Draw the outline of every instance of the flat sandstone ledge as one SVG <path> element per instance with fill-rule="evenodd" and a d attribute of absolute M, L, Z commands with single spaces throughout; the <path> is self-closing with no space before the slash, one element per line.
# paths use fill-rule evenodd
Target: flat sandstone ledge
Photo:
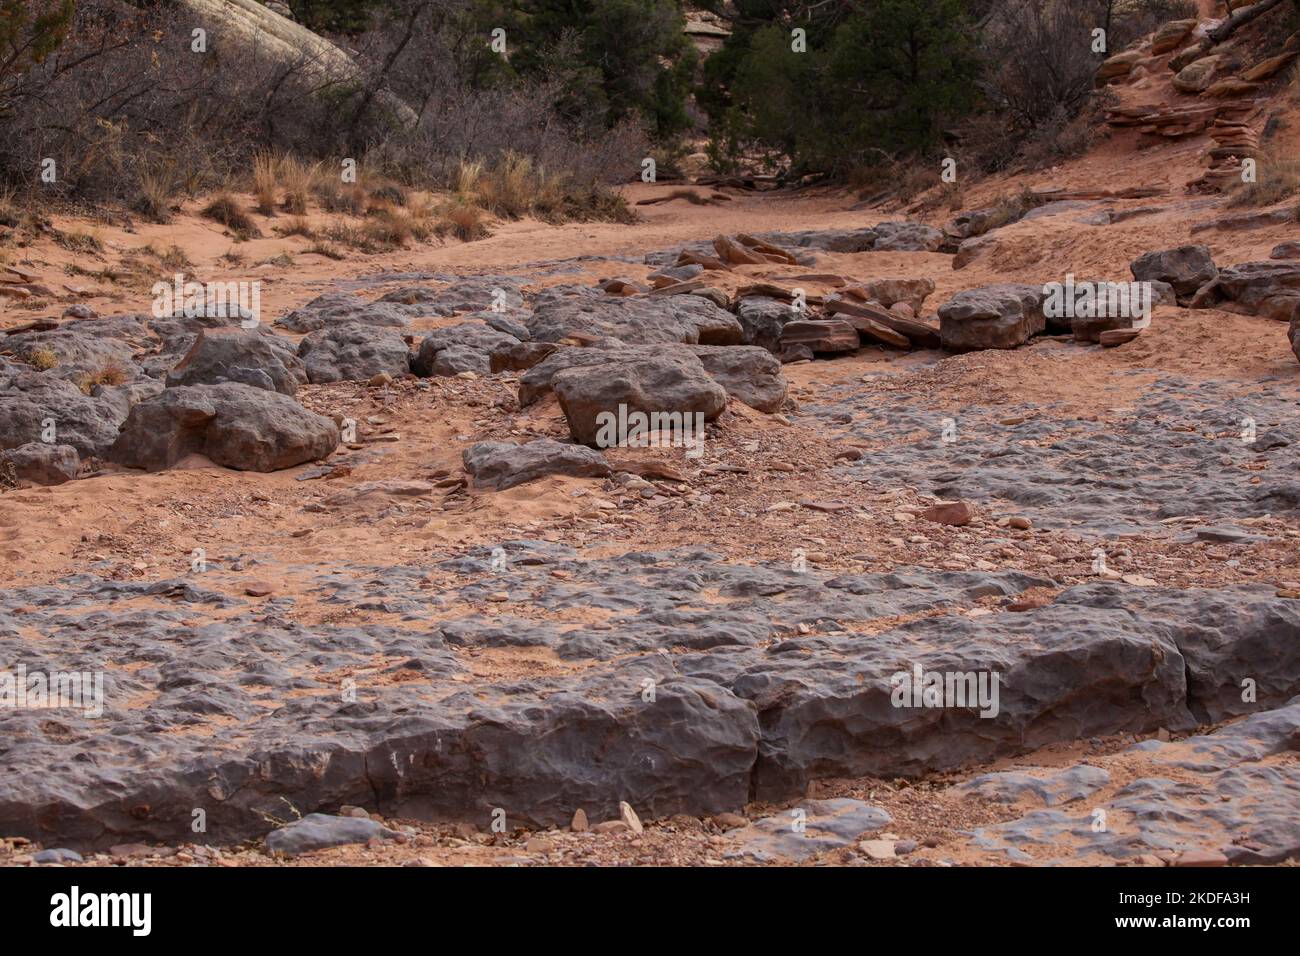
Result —
<path fill-rule="evenodd" d="M 1080 737 L 1186 729 L 1278 706 L 1300 690 L 1300 607 L 1260 587 L 1176 591 L 1095 583 L 1066 590 L 1050 605 L 1023 613 L 998 612 L 996 603 L 1052 582 L 1029 574 L 918 571 L 838 576 L 732 563 L 702 551 L 647 552 L 583 561 L 569 549 L 542 542 L 505 542 L 508 572 L 493 574 L 493 548 L 480 548 L 435 568 L 449 584 L 419 588 L 429 569 L 398 567 L 317 572 L 325 603 L 385 615 L 349 626 L 305 626 L 286 617 L 292 597 L 254 606 L 198 582 L 122 583 L 79 574 L 60 585 L 6 591 L 0 628 L 0 652 L 31 670 L 104 670 L 106 710 L 97 720 L 69 710 L 5 710 L 0 716 L 4 774 L 0 789 L 0 833 L 91 849 L 131 840 L 177 841 L 192 838 L 193 811 L 204 810 L 209 843 L 254 839 L 299 815 L 363 804 L 391 817 L 484 822 L 502 808 L 511 824 L 564 824 L 582 807 L 592 820 L 612 819 L 625 800 L 646 818 L 737 810 L 752 801 L 792 800 L 817 777 L 910 776 L 954 769 Z M 974 708 L 894 706 L 892 676 L 920 665 L 926 672 L 998 674 L 996 716 L 981 718 Z M 470 672 L 462 647 L 551 649 L 558 663 L 546 675 L 482 681 Z M 446 606 L 503 594 L 532 618 L 451 614 Z M 858 622 L 944 611 L 864 634 Z M 601 625 L 561 623 L 566 612 L 612 611 Z M 1257 700 L 1243 702 L 1243 680 L 1255 681 Z M 356 674 L 355 700 L 343 693 L 345 675 Z"/>

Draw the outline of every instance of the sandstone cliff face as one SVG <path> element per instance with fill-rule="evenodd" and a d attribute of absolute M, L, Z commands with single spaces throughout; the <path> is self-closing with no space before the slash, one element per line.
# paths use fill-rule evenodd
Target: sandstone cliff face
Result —
<path fill-rule="evenodd" d="M 302 69 L 317 80 L 346 84 L 360 81 L 361 71 L 357 63 L 347 52 L 303 26 L 255 0 L 179 0 L 181 5 L 191 10 L 205 22 L 218 25 L 250 45 L 256 45 L 259 51 L 287 65 L 300 64 Z M 382 90 L 378 97 L 400 123 L 412 126 L 416 121 L 416 115 L 410 107 L 390 92 Z"/>

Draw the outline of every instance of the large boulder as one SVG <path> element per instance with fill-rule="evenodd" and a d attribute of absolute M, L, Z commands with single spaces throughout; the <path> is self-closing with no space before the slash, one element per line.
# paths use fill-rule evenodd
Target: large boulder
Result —
<path fill-rule="evenodd" d="M 276 320 L 274 324 L 293 332 L 308 333 L 330 326 L 352 323 L 361 323 L 374 326 L 405 327 L 410 323 L 405 309 L 399 305 L 382 301 L 370 303 L 350 293 L 329 293 L 320 296 L 301 307 Z"/>
<path fill-rule="evenodd" d="M 1146 253 L 1132 262 L 1130 268 L 1137 281 L 1161 281 L 1170 284 L 1180 300 L 1194 294 L 1200 287 L 1213 280 L 1218 274 L 1210 249 L 1202 245 L 1188 245 L 1172 249 Z"/>
<path fill-rule="evenodd" d="M 667 416 L 681 420 L 684 429 L 693 427 L 698 413 L 706 421 L 716 418 L 726 406 L 727 392 L 710 377 L 697 357 L 680 350 L 621 363 L 569 368 L 554 377 L 552 385 L 575 441 L 596 446 L 604 423 L 638 412 L 650 417 Z M 607 446 L 623 443 L 621 436 L 612 442 L 601 442 Z"/>
<path fill-rule="evenodd" d="M 782 330 L 788 322 L 802 318 L 802 314 L 794 309 L 790 303 L 764 296 L 745 296 L 738 300 L 734 308 L 742 329 L 742 341 L 747 345 L 757 346 L 775 353 L 779 351 Z"/>
<path fill-rule="evenodd" d="M 3 465 L 7 464 L 13 470 L 15 477 L 42 485 L 56 485 L 75 479 L 79 470 L 80 458 L 76 449 L 68 445 L 33 442 L 0 453 L 0 474 L 4 471 Z"/>
<path fill-rule="evenodd" d="M 877 237 L 872 251 L 918 251 L 933 252 L 937 251 L 944 245 L 945 239 L 942 230 L 917 222 L 906 221 L 881 223 L 873 227 Z"/>
<path fill-rule="evenodd" d="M 1174 304 L 1173 290 L 1166 282 L 1150 281 L 1150 300 L 1144 300 L 1133 292 L 1128 283 L 1112 283 L 1105 279 L 1075 278 L 1073 287 L 1057 285 L 1053 294 L 1049 295 L 1044 307 L 1048 331 L 1052 333 L 1071 333 L 1077 342 L 1099 343 L 1103 332 L 1133 328 L 1135 319 L 1143 318 L 1142 305 L 1144 301 L 1152 308 L 1160 304 Z M 1066 307 L 1072 303 L 1073 309 Z"/>
<path fill-rule="evenodd" d="M 1151 50 L 1152 55 L 1160 55 L 1173 51 L 1182 45 L 1191 35 L 1198 23 L 1196 19 L 1190 18 L 1167 22 L 1156 31 L 1152 39 Z"/>
<path fill-rule="evenodd" d="M 557 346 L 551 353 L 529 368 L 521 378 L 518 398 L 521 407 L 529 406 L 551 393 L 554 379 L 558 374 L 572 368 L 621 364 L 670 353 L 677 350 L 672 347 L 622 346 L 608 348 L 587 348 L 568 346 Z"/>
<path fill-rule="evenodd" d="M 570 296 L 539 297 L 528 325 L 534 341 L 559 342 L 573 338 L 609 344 L 639 344 L 672 343 L 726 345 L 740 344 L 743 339 L 742 327 L 736 317 L 705 298 L 693 295 L 668 295 L 648 297 L 606 297 Z"/>
<path fill-rule="evenodd" d="M 240 326 L 238 319 L 201 315 L 192 316 L 180 315 L 165 315 L 147 320 L 147 327 L 153 339 L 148 351 L 137 354 L 136 359 L 145 374 L 160 380 L 165 380 L 167 376 L 195 345 L 204 330 Z M 281 340 L 288 351 L 292 351 L 293 343 L 287 340 Z M 274 334 L 268 329 L 262 333 L 268 335 Z"/>
<path fill-rule="evenodd" d="M 1172 82 L 1175 88 L 1181 92 L 1191 94 L 1202 93 L 1210 87 L 1228 62 L 1228 58 L 1223 55 L 1212 55 L 1199 58 L 1185 66 L 1174 76 Z"/>
<path fill-rule="evenodd" d="M 296 355 L 294 342 L 263 330 L 225 327 L 202 330 L 188 352 L 166 377 L 167 387 L 237 383 L 292 396 L 308 379 L 303 365 Z"/>
<path fill-rule="evenodd" d="M 74 328 L 65 326 L 55 329 L 19 333 L 6 337 L 3 345 L 19 359 L 39 369 L 57 370 L 58 376 L 72 379 L 81 374 L 115 370 L 124 378 L 135 378 L 138 374 L 134 360 L 136 349 L 131 343 L 113 334 L 107 320 L 92 320 L 103 324 L 105 328 L 97 330 L 80 323 Z"/>
<path fill-rule="evenodd" d="M 458 313 L 497 309 L 519 309 L 523 304 L 520 279 L 503 276 L 479 276 L 460 279 L 442 287 L 413 286 L 400 288 L 384 295 L 378 302 L 419 307 L 420 314 L 449 316 Z"/>
<path fill-rule="evenodd" d="M 559 349 L 564 348 L 554 343 L 545 343 L 526 341 L 521 341 L 518 345 L 512 346 L 508 350 L 494 352 L 490 357 L 490 372 L 511 371 L 525 371 L 533 368 Z"/>
<path fill-rule="evenodd" d="M 305 409 L 294 400 L 279 393 L 238 383 L 172 387 L 132 408 L 108 457 L 124 466 L 156 471 L 168 468 L 191 453 L 203 454 L 218 465 L 241 470 L 266 472 L 291 467 L 329 455 L 339 445 L 339 429 L 332 420 Z"/>
<path fill-rule="evenodd" d="M 780 409 L 786 399 L 787 387 L 780 361 L 767 349 L 751 346 L 694 346 L 690 348 L 701 362 L 707 374 L 722 386 L 727 393 L 745 404 L 762 412 L 775 413 Z"/>
<path fill-rule="evenodd" d="M 841 318 L 819 319 L 800 319 L 786 324 L 782 331 L 781 342 L 783 357 L 792 352 L 835 353 L 856 351 L 862 344 L 855 325 Z"/>
<path fill-rule="evenodd" d="M 974 236 L 964 240 L 960 243 L 952 260 L 952 269 L 957 270 L 963 269 L 996 248 L 999 244 L 999 238 L 995 235 L 989 234 Z"/>
<path fill-rule="evenodd" d="M 390 328 L 378 328 L 358 323 L 351 323 L 319 330 L 308 335 L 299 343 L 298 352 L 308 378 L 313 384 L 343 381 L 368 381 L 376 375 L 386 373 L 396 379 L 410 372 L 410 350 L 400 333 Z"/>
<path fill-rule="evenodd" d="M 899 303 L 904 303 L 910 307 L 914 315 L 920 315 L 925 301 L 935 290 L 934 279 L 927 278 L 881 278 L 864 283 L 860 288 L 867 299 L 878 303 L 888 309 Z"/>
<path fill-rule="evenodd" d="M 1076 317 L 1071 320 L 1071 331 L 1076 341 L 1094 343 L 1100 343 L 1104 332 L 1133 328 L 1133 318 L 1121 316 L 1090 316 L 1088 317 Z"/>
<path fill-rule="evenodd" d="M 316 813 L 312 813 L 270 833 L 265 838 L 266 849 L 273 855 L 291 857 L 314 851 L 352 844 L 366 844 L 371 841 L 397 838 L 398 833 L 369 818 L 348 817 Z"/>
<path fill-rule="evenodd" d="M 475 319 L 483 322 L 495 330 L 512 336 L 523 342 L 531 340 L 531 334 L 528 329 L 527 322 L 532 312 L 522 309 L 512 309 L 499 312 L 484 310 L 469 314 L 466 318 Z"/>
<path fill-rule="evenodd" d="M 493 356 L 504 356 L 521 343 L 513 336 L 477 322 L 464 322 L 431 331 L 421 343 L 417 353 L 411 361 L 411 369 L 419 376 L 453 376 L 461 372 L 470 371 L 480 374 L 491 373 Z"/>
<path fill-rule="evenodd" d="M 1294 321 L 1300 314 L 1300 262 L 1268 260 L 1244 263 L 1222 269 L 1213 280 L 1202 287 L 1191 301 L 1193 307 L 1202 308 L 1219 306 L 1247 314 L 1264 316 L 1281 321 Z"/>
<path fill-rule="evenodd" d="M 1137 63 L 1142 59 L 1141 51 L 1126 51 L 1109 58 L 1102 63 L 1096 75 L 1096 83 L 1100 86 L 1130 74 Z"/>
<path fill-rule="evenodd" d="M 664 357 L 679 357 L 690 366 L 701 364 L 705 372 L 730 394 L 746 404 L 763 411 L 776 411 L 784 401 L 787 387 L 778 362 L 766 349 L 743 346 L 623 346 L 605 349 L 595 348 L 561 347 L 530 368 L 521 378 L 519 392 L 520 406 L 529 406 L 551 392 L 555 376 L 571 368 L 627 364 Z"/>
<path fill-rule="evenodd" d="M 1046 326 L 1043 310 L 1044 293 L 1041 287 L 1024 284 L 1000 284 L 960 292 L 938 309 L 942 347 L 956 352 L 991 348 L 1008 349 L 1022 345 L 1035 335 L 1043 332 Z"/>
<path fill-rule="evenodd" d="M 537 439 L 521 444 L 506 442 L 479 442 L 464 451 L 463 462 L 476 487 L 500 491 L 550 475 L 564 475 L 578 477 L 607 477 L 612 470 L 601 453 L 583 445 L 566 444 L 549 439 Z"/>
<path fill-rule="evenodd" d="M 9 379 L 9 386 L 0 395 L 0 448 L 13 448 L 34 442 L 50 442 L 73 446 L 82 457 L 104 457 L 117 438 L 119 429 L 133 404 L 162 390 L 162 383 L 146 379 L 121 386 L 96 386 L 87 395 L 79 386 L 49 373 L 22 372 Z"/>

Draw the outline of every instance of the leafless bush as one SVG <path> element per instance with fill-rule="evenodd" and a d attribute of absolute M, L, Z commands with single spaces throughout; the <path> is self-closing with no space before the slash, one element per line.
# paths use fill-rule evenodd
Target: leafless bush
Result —
<path fill-rule="evenodd" d="M 1019 162 L 1034 166 L 1082 153 L 1089 144 L 1096 112 L 1109 96 L 1095 87 L 1095 76 L 1101 62 L 1169 20 L 1195 15 L 1195 3 L 1185 0 L 996 0 L 984 22 L 981 41 L 989 64 L 983 91 L 992 110 L 965 123 L 961 132 L 962 143 L 980 168 L 991 171 Z M 1104 30 L 1104 43 L 1099 42 L 1093 31 Z"/>
<path fill-rule="evenodd" d="M 1094 88 L 1099 56 L 1091 50 L 1091 30 L 1099 25 L 1094 4 L 1062 0 L 1006 0 L 989 21 L 984 32 L 987 48 L 993 50 L 998 64 L 986 91 L 995 108 L 1009 118 L 1014 128 L 1034 129 L 1061 112 L 1071 116 L 1079 110 Z"/>
<path fill-rule="evenodd" d="M 633 178 L 647 149 L 642 132 L 631 124 L 608 130 L 599 122 L 564 118 L 559 110 L 565 83 L 561 77 L 528 82 L 488 76 L 482 37 L 459 35 L 467 19 L 452 17 L 468 0 L 397 0 L 351 50 L 361 73 L 347 82 L 323 82 L 307 60 L 290 63 L 224 34 L 220 23 L 207 24 L 207 53 L 191 51 L 192 15 L 164 0 L 78 0 L 73 27 L 57 50 L 0 82 L 0 182 L 43 197 L 123 203 L 151 219 L 166 220 L 177 197 L 223 187 L 233 178 L 255 183 L 259 209 L 272 211 L 275 184 L 283 191 L 282 210 L 301 216 L 313 192 L 327 209 L 358 211 L 358 191 L 307 173 L 315 162 L 335 172 L 342 157 L 352 157 L 407 186 L 451 188 L 464 160 L 479 159 L 492 171 L 511 153 L 526 156 L 534 168 L 563 174 L 565 198 L 551 205 L 574 207 L 573 197 L 593 197 L 608 183 Z M 418 119 L 413 125 L 393 120 L 390 91 L 412 105 Z M 255 165 L 277 156 L 276 184 L 262 168 L 259 184 Z M 41 159 L 53 159 L 58 179 L 43 182 Z"/>
<path fill-rule="evenodd" d="M 313 118 L 327 110 L 307 83 L 303 64 L 283 65 L 259 54 L 256 48 L 240 47 L 237 62 L 232 62 L 234 43 L 224 44 L 221 24 L 209 24 L 208 53 L 198 54 L 190 49 L 192 24 L 182 11 L 156 2 L 138 8 L 116 0 L 85 0 L 77 4 L 76 22 L 64 44 L 9 85 L 0 114 L 0 177 L 28 188 L 39 187 L 48 195 L 124 202 L 157 216 L 170 188 L 192 192 L 212 185 L 232 169 L 249 170 L 256 152 L 314 129 Z M 43 159 L 54 160 L 55 182 L 41 180 Z M 160 170 L 172 170 L 165 182 L 159 182 Z"/>

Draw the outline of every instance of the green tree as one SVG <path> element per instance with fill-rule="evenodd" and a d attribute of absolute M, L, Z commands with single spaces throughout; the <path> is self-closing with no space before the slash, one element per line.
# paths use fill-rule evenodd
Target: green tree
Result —
<path fill-rule="evenodd" d="M 390 0 L 288 0 L 296 20 L 314 31 L 328 33 L 358 33 L 365 30 L 374 14 L 391 8 Z"/>
<path fill-rule="evenodd" d="M 564 109 L 574 118 L 598 118 L 610 126 L 636 113 L 644 117 L 659 137 L 668 137 L 690 125 L 685 106 L 696 61 L 694 49 L 684 34 L 684 21 L 679 0 L 520 0 L 514 7 L 506 25 L 511 65 L 522 75 L 564 75 L 570 86 Z"/>
<path fill-rule="evenodd" d="M 980 66 L 966 0 L 861 0 L 827 4 L 784 2 L 780 0 L 737 0 L 731 40 L 706 63 L 699 101 L 710 117 L 716 148 L 727 154 L 756 147 L 783 153 L 798 171 L 843 172 L 879 154 L 926 150 L 939 143 L 946 125 L 970 111 L 977 103 L 976 83 Z M 805 30 L 806 51 L 793 50 L 792 29 Z"/>

